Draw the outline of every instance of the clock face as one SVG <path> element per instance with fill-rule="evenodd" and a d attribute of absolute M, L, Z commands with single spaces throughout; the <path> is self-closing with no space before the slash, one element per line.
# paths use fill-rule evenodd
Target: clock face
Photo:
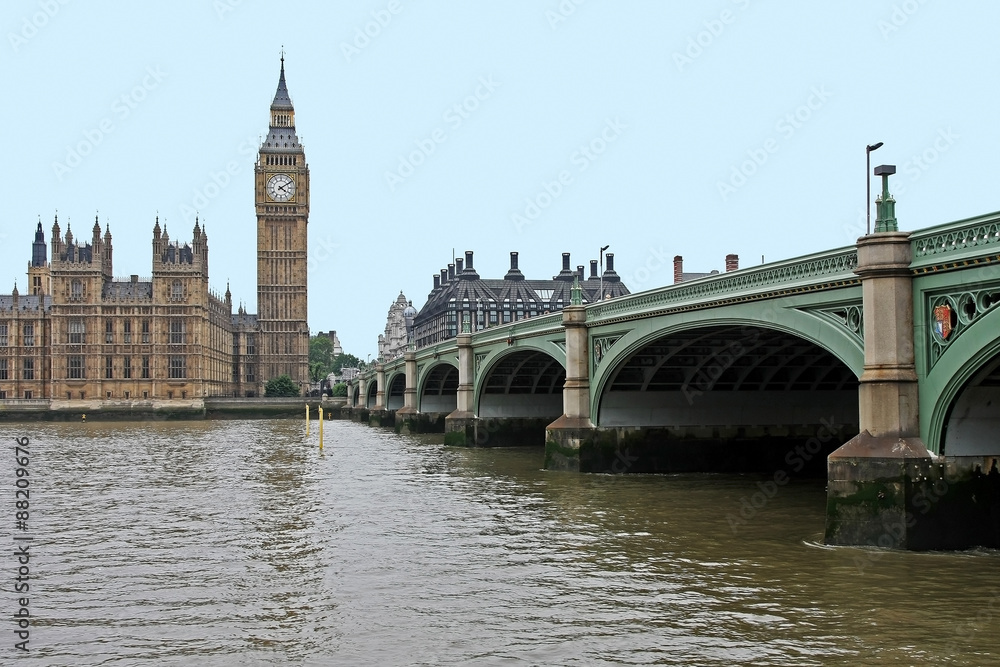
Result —
<path fill-rule="evenodd" d="M 268 179 L 266 186 L 266 190 L 268 195 L 273 201 L 282 202 L 288 201 L 294 195 L 295 189 L 295 184 L 293 179 L 286 174 L 276 174 Z"/>

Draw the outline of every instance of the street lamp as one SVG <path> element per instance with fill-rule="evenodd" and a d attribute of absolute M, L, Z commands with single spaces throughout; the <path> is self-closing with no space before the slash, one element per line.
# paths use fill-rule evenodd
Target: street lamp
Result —
<path fill-rule="evenodd" d="M 866 146 L 866 212 L 867 216 L 866 231 L 866 235 L 870 233 L 871 228 L 870 221 L 870 209 L 871 205 L 870 188 L 870 178 L 871 174 L 870 163 L 870 153 L 883 146 L 883 142 L 880 142 Z"/>
<path fill-rule="evenodd" d="M 602 301 L 604 299 L 603 292 L 603 257 L 604 253 L 610 246 L 609 244 L 600 248 L 599 256 L 600 260 L 600 276 L 598 296 L 598 301 Z"/>

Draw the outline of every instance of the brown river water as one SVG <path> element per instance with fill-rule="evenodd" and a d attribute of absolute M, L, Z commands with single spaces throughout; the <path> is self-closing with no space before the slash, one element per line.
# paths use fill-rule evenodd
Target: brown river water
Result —
<path fill-rule="evenodd" d="M 585 475 L 544 471 L 542 448 L 474 449 L 444 447 L 441 436 L 411 437 L 348 422 L 325 422 L 324 450 L 319 450 L 315 420 L 307 438 L 301 420 L 144 423 L 0 424 L 6 447 L 0 456 L 6 553 L 14 553 L 15 537 L 30 536 L 30 651 L 17 651 L 17 558 L 0 558 L 1 664 L 99 665 L 1000 665 L 1000 553 L 986 550 L 956 553 L 915 553 L 823 547 L 824 480 L 800 481 L 772 490 L 761 475 Z M 15 529 L 15 437 L 29 437 L 30 516 L 25 530 Z"/>

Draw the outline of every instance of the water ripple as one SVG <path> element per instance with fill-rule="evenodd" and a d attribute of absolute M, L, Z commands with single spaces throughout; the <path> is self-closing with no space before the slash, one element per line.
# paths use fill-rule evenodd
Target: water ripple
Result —
<path fill-rule="evenodd" d="M 736 533 L 728 520 L 758 480 L 747 476 L 693 475 L 651 476 L 572 475 L 542 471 L 539 449 L 477 450 L 447 448 L 431 437 L 409 438 L 347 422 L 327 422 L 324 451 L 296 420 L 282 421 L 1 426 L 2 435 L 32 437 L 33 614 L 32 657 L 42 664 L 107 665 L 233 665 L 276 664 L 339 665 L 648 665 L 991 664 L 1000 660 L 991 642 L 998 629 L 995 553 L 920 554 L 825 548 L 822 543 L 823 484 L 791 484 Z M 0 473 L 10 480 L 12 463 L 7 456 Z"/>

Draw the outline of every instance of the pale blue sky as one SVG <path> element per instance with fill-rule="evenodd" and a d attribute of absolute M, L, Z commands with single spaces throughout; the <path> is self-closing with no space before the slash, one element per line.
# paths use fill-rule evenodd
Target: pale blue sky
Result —
<path fill-rule="evenodd" d="M 270 2 L 262 0 L 176 0 L 171 2 L 7 0 L 0 7 L 3 119 L 8 154 L 0 180 L 0 289 L 22 286 L 38 215 L 48 238 L 54 213 L 87 238 L 97 210 L 114 234 L 116 275 L 151 274 L 151 231 L 157 211 L 174 239 L 189 240 L 196 207 L 209 232 L 211 286 L 255 307 L 255 228 L 251 169 L 277 82 L 280 48 L 286 49 L 286 75 L 312 176 L 309 322 L 313 331 L 337 329 L 346 350 L 363 358 L 374 351 L 388 308 L 401 289 L 419 307 L 452 254 L 474 249 L 476 267 L 484 277 L 501 277 L 515 249 L 526 277 L 545 278 L 559 272 L 562 251 L 571 252 L 573 266 L 597 257 L 599 246 L 610 243 L 619 273 L 634 292 L 672 282 L 671 256 L 682 254 L 688 271 L 722 270 L 726 253 L 738 253 L 743 267 L 851 244 L 864 232 L 864 145 L 884 141 L 871 164 L 897 164 L 894 190 L 901 229 L 912 230 L 1000 209 L 993 167 L 1000 137 L 998 3 L 880 0 L 842 2 L 589 0 Z M 67 154 L 80 147 L 89 153 L 75 162 Z"/>

